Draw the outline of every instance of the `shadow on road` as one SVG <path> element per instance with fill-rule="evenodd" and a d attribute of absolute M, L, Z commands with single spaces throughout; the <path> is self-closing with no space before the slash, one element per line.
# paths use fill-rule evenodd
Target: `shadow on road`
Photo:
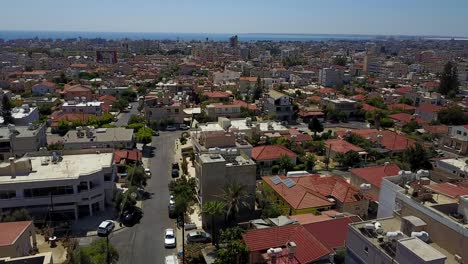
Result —
<path fill-rule="evenodd" d="M 145 146 L 144 146 L 142 150 L 142 156 L 145 158 L 150 158 L 154 157 L 154 153 L 156 148 L 152 146 L 147 146 L 149 145 Z"/>

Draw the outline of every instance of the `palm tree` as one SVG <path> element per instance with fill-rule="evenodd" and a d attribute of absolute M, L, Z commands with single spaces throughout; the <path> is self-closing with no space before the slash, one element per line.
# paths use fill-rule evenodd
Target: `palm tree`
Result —
<path fill-rule="evenodd" d="M 241 184 L 236 181 L 233 181 L 225 186 L 223 190 L 222 198 L 225 202 L 227 207 L 226 214 L 226 219 L 230 221 L 235 220 L 241 206 L 248 206 L 247 202 L 244 200 L 250 196 L 247 192 L 246 186 Z"/>
<path fill-rule="evenodd" d="M 202 212 L 203 214 L 208 215 L 211 217 L 211 225 L 212 243 L 214 246 L 217 241 L 217 231 L 215 227 L 215 217 L 221 215 L 225 212 L 226 203 L 223 201 L 209 201 L 203 205 Z"/>

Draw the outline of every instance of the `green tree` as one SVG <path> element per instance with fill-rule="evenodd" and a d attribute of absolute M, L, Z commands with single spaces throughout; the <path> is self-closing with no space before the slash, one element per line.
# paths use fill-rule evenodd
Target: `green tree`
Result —
<path fill-rule="evenodd" d="M 10 214 L 3 217 L 2 222 L 11 222 L 22 221 L 26 221 L 31 220 L 31 218 L 27 210 L 23 208 L 19 209 L 17 209 L 10 213 Z"/>
<path fill-rule="evenodd" d="M 223 188 L 221 197 L 226 205 L 226 220 L 229 222 L 234 222 L 237 218 L 237 216 L 241 208 L 249 206 L 245 200 L 251 196 L 247 192 L 246 186 L 236 181 L 232 181 Z"/>
<path fill-rule="evenodd" d="M 112 108 L 117 110 L 122 111 L 126 109 L 128 107 L 129 103 L 127 100 L 123 99 L 120 99 L 118 100 L 112 104 Z"/>
<path fill-rule="evenodd" d="M 444 109 L 438 112 L 438 118 L 440 122 L 441 123 L 447 125 L 461 125 L 468 124 L 468 114 L 464 112 L 462 108 L 458 106 L 452 106 L 452 107 Z"/>
<path fill-rule="evenodd" d="M 136 204 L 136 199 L 137 191 L 136 187 L 130 187 L 124 192 L 118 192 L 115 197 L 113 203 L 118 212 L 123 212 L 128 210 L 132 210 Z"/>
<path fill-rule="evenodd" d="M 119 255 L 118 252 L 111 244 L 107 245 L 106 239 L 99 239 L 93 242 L 89 246 L 83 247 L 76 249 L 73 253 L 73 257 L 69 260 L 69 264 L 98 264 L 107 263 L 107 250 L 109 250 L 109 263 L 117 263 L 119 259 Z"/>
<path fill-rule="evenodd" d="M 412 120 L 406 124 L 402 127 L 402 131 L 405 133 L 410 134 L 414 132 L 417 129 L 421 128 L 421 127 L 417 121 L 413 120 Z"/>
<path fill-rule="evenodd" d="M 152 129 L 151 129 L 147 127 L 144 127 L 139 129 L 136 135 L 137 142 L 141 143 L 145 145 L 151 143 L 152 139 Z"/>
<path fill-rule="evenodd" d="M 202 249 L 206 248 L 206 245 L 201 243 L 193 243 L 185 245 L 184 254 L 185 252 L 185 260 L 186 264 L 196 264 L 205 263 L 204 258 L 202 253 Z"/>
<path fill-rule="evenodd" d="M 128 90 L 123 91 L 121 95 L 121 98 L 129 102 L 131 102 L 135 101 L 137 97 L 137 93 L 131 89 L 126 89 Z"/>
<path fill-rule="evenodd" d="M 134 165 L 136 166 L 127 166 L 127 167 L 126 171 L 128 176 L 130 186 L 135 186 L 141 188 L 145 187 L 147 185 L 146 180 L 146 174 L 143 167 L 138 165 Z"/>
<path fill-rule="evenodd" d="M 335 160 L 343 166 L 349 167 L 353 167 L 361 162 L 361 158 L 358 152 L 354 151 L 348 151 L 347 153 L 343 154 L 338 154 L 335 156 Z"/>
<path fill-rule="evenodd" d="M 413 105 L 414 101 L 413 103 L 413 100 L 407 97 L 403 96 L 399 101 L 399 103 L 410 105 Z"/>
<path fill-rule="evenodd" d="M 319 133 L 323 132 L 324 128 L 322 123 L 315 117 L 309 122 L 308 127 L 309 129 L 314 132 L 314 137 L 316 137 L 317 132 Z"/>
<path fill-rule="evenodd" d="M 64 120 L 60 120 L 58 124 L 58 131 L 59 129 L 60 133 L 63 133 L 64 134 L 70 130 L 70 126 L 69 122 Z"/>
<path fill-rule="evenodd" d="M 375 96 L 367 100 L 367 104 L 368 104 L 375 107 L 382 109 L 387 109 L 386 103 L 385 102 L 383 98 L 379 96 Z"/>
<path fill-rule="evenodd" d="M 227 264 L 225 263 L 234 264 L 241 264 L 248 263 L 248 257 L 249 251 L 245 244 L 241 241 L 243 230 L 237 227 L 238 228 L 230 228 L 225 230 L 221 232 L 220 242 L 226 245 L 218 250 L 218 254 L 215 261 L 215 264 Z"/>
<path fill-rule="evenodd" d="M 450 61 L 445 64 L 444 69 L 440 77 L 440 81 L 439 92 L 444 95 L 447 95 L 452 98 L 456 96 L 458 92 L 459 85 L 457 69 L 456 65 L 452 62 Z"/>
<path fill-rule="evenodd" d="M 145 118 L 141 116 L 135 115 L 132 114 L 129 119 L 128 124 L 139 123 L 145 123 Z"/>
<path fill-rule="evenodd" d="M 417 145 L 408 148 L 403 152 L 402 159 L 405 163 L 409 164 L 411 171 L 415 172 L 420 169 L 425 169 L 429 170 L 433 168 L 429 160 L 429 154 L 424 147 L 420 144 L 415 144 Z"/>
<path fill-rule="evenodd" d="M 135 133 L 136 132 L 137 132 L 141 129 L 145 127 L 145 124 L 141 123 L 132 123 L 126 126 L 127 129 L 133 129 Z"/>
<path fill-rule="evenodd" d="M 6 94 L 4 94 L 2 100 L 2 114 L 1 112 L 4 121 L 4 125 L 12 124 L 13 122 L 13 118 L 11 112 L 12 108 L 12 104 L 10 100 Z"/>
<path fill-rule="evenodd" d="M 212 243 L 214 246 L 217 241 L 217 235 L 218 231 L 216 227 L 216 220 L 215 222 L 216 217 L 221 215 L 225 212 L 226 204 L 224 201 L 208 201 L 208 202 L 204 204 L 202 210 L 202 214 L 203 214 L 210 217 L 211 221 L 211 227 Z"/>
<path fill-rule="evenodd" d="M 253 96 L 254 101 L 260 99 L 262 95 L 262 90 L 263 92 L 261 78 L 259 77 L 257 77 L 257 81 Z"/>
<path fill-rule="evenodd" d="M 306 170 L 311 171 L 313 171 L 316 163 L 316 158 L 314 154 L 310 153 L 308 153 L 303 157 L 303 161 L 305 165 Z"/>
<path fill-rule="evenodd" d="M 273 202 L 268 200 L 264 200 L 263 202 L 263 206 L 261 216 L 262 219 L 273 218 L 280 216 L 282 213 L 281 209 L 277 204 Z"/>
<path fill-rule="evenodd" d="M 283 169 L 285 173 L 286 173 L 292 169 L 294 165 L 293 164 L 290 157 L 284 154 L 280 156 L 279 162 L 279 166 L 282 171 Z"/>

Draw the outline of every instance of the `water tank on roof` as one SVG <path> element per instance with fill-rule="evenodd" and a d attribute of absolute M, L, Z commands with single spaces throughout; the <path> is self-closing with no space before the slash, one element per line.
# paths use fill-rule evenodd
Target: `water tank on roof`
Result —
<path fill-rule="evenodd" d="M 404 237 L 402 232 L 400 231 L 395 231 L 391 232 L 387 232 L 386 235 L 386 236 L 388 239 L 393 241 L 401 239 Z"/>
<path fill-rule="evenodd" d="M 371 184 L 365 183 L 364 183 L 360 185 L 360 190 L 363 191 L 367 191 L 371 190 Z"/>
<path fill-rule="evenodd" d="M 424 231 L 419 231 L 421 232 L 413 232 L 411 233 L 411 237 L 416 237 L 420 239 L 425 242 L 427 242 L 429 239 L 429 235 L 428 233 Z"/>

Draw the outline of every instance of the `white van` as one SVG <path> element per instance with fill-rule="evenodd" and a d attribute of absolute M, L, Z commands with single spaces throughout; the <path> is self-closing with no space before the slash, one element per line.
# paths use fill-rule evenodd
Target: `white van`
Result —
<path fill-rule="evenodd" d="M 165 259 L 165 264 L 179 264 L 179 263 L 178 259 L 176 255 L 168 255 L 170 256 L 166 256 Z"/>

